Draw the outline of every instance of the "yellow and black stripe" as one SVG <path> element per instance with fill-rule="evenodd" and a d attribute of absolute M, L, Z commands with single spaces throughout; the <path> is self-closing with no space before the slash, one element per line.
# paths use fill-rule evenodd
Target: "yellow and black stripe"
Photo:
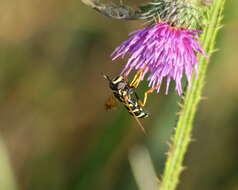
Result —
<path fill-rule="evenodd" d="M 145 118 L 149 116 L 149 113 L 142 108 L 137 102 L 132 100 L 132 99 L 128 100 L 127 102 L 123 102 L 125 107 L 126 107 L 130 114 L 133 115 L 134 115 L 139 118 Z"/>
<path fill-rule="evenodd" d="M 122 102 L 131 115 L 135 116 L 138 118 L 145 118 L 149 116 L 149 113 L 143 109 L 143 107 L 138 104 L 139 99 L 135 92 L 133 88 L 129 86 L 128 82 L 124 80 L 125 79 L 121 76 L 117 76 L 111 80 L 109 85 L 112 90 L 115 97 L 121 102 Z M 133 96 L 134 94 L 135 98 Z"/>

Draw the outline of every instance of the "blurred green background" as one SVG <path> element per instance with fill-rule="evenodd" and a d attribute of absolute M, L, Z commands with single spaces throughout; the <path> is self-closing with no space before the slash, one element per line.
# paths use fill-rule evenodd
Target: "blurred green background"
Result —
<path fill-rule="evenodd" d="M 179 97 L 172 88 L 168 97 L 162 93 L 150 95 L 146 108 L 151 113 L 151 117 L 142 121 L 148 133 L 147 137 L 143 134 L 138 126 L 121 105 L 117 110 L 104 111 L 104 102 L 111 93 L 107 82 L 101 77 L 101 72 L 114 76 L 120 72 L 123 61 L 111 62 L 110 54 L 114 48 L 127 38 L 128 32 L 142 27 L 142 22 L 113 20 L 103 16 L 83 4 L 78 0 L 50 0 L 46 1 L 34 0 L 1 0 L 0 5 L 0 133 L 1 138 L 0 155 L 0 180 L 3 186 L 11 176 L 7 163 L 16 182 L 16 189 L 23 190 L 40 190 L 44 189 L 61 190 L 89 190 L 93 189 L 104 190 L 128 190 L 138 189 L 128 158 L 129 151 L 133 161 L 137 158 L 137 154 L 130 153 L 134 146 L 142 145 L 147 148 L 158 176 L 162 174 L 170 137 L 173 132 L 177 117 Z M 186 168 L 182 175 L 179 190 L 238 190 L 238 151 L 237 147 L 238 139 L 238 77 L 236 72 L 238 68 L 237 60 L 238 28 L 238 0 L 227 0 L 225 9 L 224 26 L 220 32 L 217 41 L 218 50 L 211 59 L 204 94 L 205 99 L 201 102 L 195 122 L 194 140 L 190 146 L 184 164 Z M 135 5 L 139 3 L 132 0 L 126 3 Z M 143 83 L 140 93 L 144 91 L 147 84 Z M 135 167 L 147 167 L 139 164 Z M 6 186 L 3 190 L 12 190 Z"/>

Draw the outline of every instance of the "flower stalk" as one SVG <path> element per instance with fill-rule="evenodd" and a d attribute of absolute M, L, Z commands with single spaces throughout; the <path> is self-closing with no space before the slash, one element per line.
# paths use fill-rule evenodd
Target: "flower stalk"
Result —
<path fill-rule="evenodd" d="M 4 142 L 3 144 L 1 137 L 0 139 L 0 165 L 1 169 L 0 176 L 0 189 L 3 190 L 17 190 L 17 185 L 15 179 L 10 162 L 9 161 L 8 153 L 6 149 Z"/>
<path fill-rule="evenodd" d="M 191 85 L 191 89 L 187 90 L 186 95 L 184 98 L 183 105 L 179 113 L 179 118 L 176 127 L 174 136 L 173 136 L 169 154 L 166 164 L 163 176 L 161 185 L 160 186 L 160 190 L 174 190 L 178 184 L 180 175 L 183 169 L 183 163 L 184 157 L 191 139 L 191 135 L 193 124 L 194 119 L 198 104 L 201 99 L 202 89 L 204 85 L 205 80 L 205 76 L 209 60 L 199 55 L 198 60 L 200 63 L 198 71 L 198 78 L 193 74 Z M 207 13 L 208 17 L 207 20 L 209 24 L 205 29 L 201 37 L 201 44 L 208 56 L 210 57 L 214 50 L 216 36 L 219 28 L 220 28 L 220 23 L 222 19 L 222 13 L 225 1 L 226 0 L 218 0 L 214 1 L 212 6 L 208 8 Z"/>

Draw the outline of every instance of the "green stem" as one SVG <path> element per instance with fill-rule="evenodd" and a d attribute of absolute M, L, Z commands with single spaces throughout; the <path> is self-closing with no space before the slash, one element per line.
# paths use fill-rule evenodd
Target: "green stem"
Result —
<path fill-rule="evenodd" d="M 192 125 L 199 101 L 201 100 L 202 89 L 204 85 L 205 77 L 206 72 L 208 63 L 208 59 L 207 59 L 199 55 L 198 60 L 200 63 L 198 73 L 198 78 L 194 74 L 191 83 L 191 88 L 187 92 L 184 101 L 184 105 L 183 105 L 179 114 L 179 119 L 176 128 L 175 133 L 173 137 L 168 158 L 166 164 L 163 176 L 162 182 L 160 186 L 160 190 L 174 190 L 179 182 L 179 177 L 183 168 L 182 164 L 186 151 L 191 140 L 191 133 L 193 125 Z M 214 50 L 215 41 L 218 29 L 219 29 L 222 18 L 222 13 L 225 1 L 226 0 L 215 0 L 213 4 L 208 10 L 208 16 L 209 14 L 208 23 L 209 23 L 201 37 L 201 44 L 208 56 L 210 56 Z"/>
<path fill-rule="evenodd" d="M 7 151 L 3 143 L 0 138 L 0 169 L 1 167 L 0 176 L 0 189 L 3 190 L 17 190 L 17 187 L 14 176 L 12 172 L 12 169 L 9 162 L 8 155 Z"/>

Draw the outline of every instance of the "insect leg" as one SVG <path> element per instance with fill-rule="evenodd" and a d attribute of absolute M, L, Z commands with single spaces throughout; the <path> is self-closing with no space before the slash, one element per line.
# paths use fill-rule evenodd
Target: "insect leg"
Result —
<path fill-rule="evenodd" d="M 138 97 L 137 101 L 140 106 L 144 107 L 146 103 L 148 96 L 148 94 L 151 94 L 152 92 L 160 87 L 160 85 L 157 86 L 152 88 L 151 88 L 144 93 L 144 96 L 143 103 Z M 137 95 L 136 95 L 137 97 L 139 96 Z"/>
<path fill-rule="evenodd" d="M 133 79 L 131 83 L 130 82 L 130 87 L 135 88 L 137 88 L 140 82 L 141 78 L 141 77 L 147 65 L 146 63 L 136 74 Z"/>
<path fill-rule="evenodd" d="M 137 88 L 140 82 L 141 74 L 142 76 L 142 71 L 138 71 L 134 77 L 131 83 L 130 82 L 130 87 Z"/>
<path fill-rule="evenodd" d="M 137 102 L 142 108 L 144 106 L 143 103 L 136 92 L 135 91 L 135 96 L 137 100 Z"/>

